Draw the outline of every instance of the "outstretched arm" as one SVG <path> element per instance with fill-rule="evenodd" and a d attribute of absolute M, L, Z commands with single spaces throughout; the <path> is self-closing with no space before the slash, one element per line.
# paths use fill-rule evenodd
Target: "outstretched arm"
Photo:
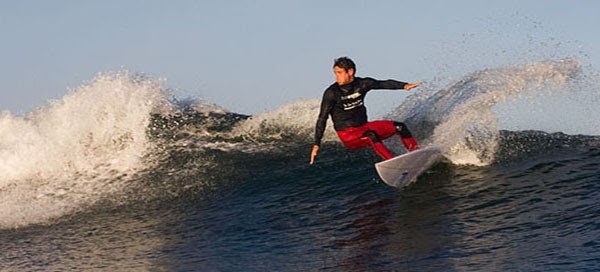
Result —
<path fill-rule="evenodd" d="M 402 89 L 409 90 L 418 86 L 421 85 L 421 82 L 412 83 L 408 83 L 400 81 L 388 79 L 389 80 L 377 80 L 370 78 L 365 78 L 363 81 L 367 90 L 378 89 Z"/>

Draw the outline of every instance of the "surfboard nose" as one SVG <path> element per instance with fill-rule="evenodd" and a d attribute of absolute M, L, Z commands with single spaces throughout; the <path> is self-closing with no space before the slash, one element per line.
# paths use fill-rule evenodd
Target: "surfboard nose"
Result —
<path fill-rule="evenodd" d="M 417 179 L 417 177 L 423 173 L 442 157 L 441 150 L 438 146 L 429 146 L 424 148 L 413 151 L 382 162 L 376 163 L 375 166 L 380 178 L 387 184 L 393 187 L 400 188 L 406 187 Z"/>

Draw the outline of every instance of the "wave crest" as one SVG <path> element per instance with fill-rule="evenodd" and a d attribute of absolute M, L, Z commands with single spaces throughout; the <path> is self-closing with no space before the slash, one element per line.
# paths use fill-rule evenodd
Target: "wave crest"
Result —
<path fill-rule="evenodd" d="M 18 117 L 5 112 L 0 115 L 0 172 L 4 174 L 0 178 L 0 227 L 14 227 L 34 223 L 41 223 L 73 211 L 84 206 L 92 204 L 103 196 L 117 192 L 125 186 L 129 177 L 144 167 L 143 158 L 152 146 L 146 134 L 152 112 L 161 111 L 169 104 L 161 87 L 161 82 L 122 72 L 118 73 L 98 75 L 93 81 L 74 90 L 59 100 L 52 101 L 47 105 L 36 110 L 24 117 Z"/>
<path fill-rule="evenodd" d="M 568 81 L 576 78 L 581 72 L 581 65 L 578 61 L 571 59 L 560 59 L 562 60 L 536 62 L 521 66 L 485 70 L 465 76 L 461 80 L 438 91 L 428 90 L 408 99 L 391 114 L 394 118 L 403 119 L 414 127 L 421 127 L 420 135 L 433 135 L 431 140 L 436 144 L 442 146 L 445 155 L 455 163 L 460 164 L 486 165 L 492 163 L 498 146 L 499 132 L 498 119 L 492 109 L 495 105 L 519 94 L 524 92 L 540 90 L 552 92 L 563 89 Z"/>

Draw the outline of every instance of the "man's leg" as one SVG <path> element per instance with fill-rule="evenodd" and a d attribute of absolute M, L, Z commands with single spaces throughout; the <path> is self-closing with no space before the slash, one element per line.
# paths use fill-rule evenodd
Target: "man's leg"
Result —
<path fill-rule="evenodd" d="M 364 133 L 363 136 L 364 137 L 369 140 L 370 143 L 375 153 L 385 160 L 386 160 L 390 159 L 394 157 L 387 147 L 385 147 L 378 136 L 375 131 L 369 130 Z"/>
<path fill-rule="evenodd" d="M 394 157 L 387 147 L 382 143 L 382 140 L 393 136 L 396 132 L 392 121 L 376 121 L 365 124 L 364 126 L 351 128 L 341 131 L 337 131 L 338 136 L 347 148 L 352 149 L 358 149 L 366 147 L 370 145 L 373 149 L 375 153 L 385 160 L 390 159 Z"/>
<path fill-rule="evenodd" d="M 418 144 L 405 124 L 400 122 L 393 122 L 395 129 L 401 140 L 406 149 L 410 152 L 419 149 L 419 145 Z"/>
<path fill-rule="evenodd" d="M 374 121 L 367 123 L 368 129 L 375 131 L 377 136 L 381 139 L 386 139 L 394 135 L 398 135 L 400 138 L 403 144 L 408 151 L 413 151 L 419 148 L 418 144 L 407 127 L 404 123 L 385 120 L 380 120 L 378 121 Z"/>

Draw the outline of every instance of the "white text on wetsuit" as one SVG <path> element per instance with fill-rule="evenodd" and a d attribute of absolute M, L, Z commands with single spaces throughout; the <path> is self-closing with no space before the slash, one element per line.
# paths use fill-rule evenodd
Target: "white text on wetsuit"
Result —
<path fill-rule="evenodd" d="M 363 99 L 360 99 L 361 96 L 362 96 L 360 92 L 354 92 L 354 93 L 344 96 L 341 97 L 342 101 L 345 101 L 342 103 L 343 105 L 344 110 L 350 110 L 357 107 L 363 106 Z M 350 102 L 344 102 L 348 100 L 355 100 Z M 355 99 L 360 98 L 357 100 L 356 100 Z"/>

